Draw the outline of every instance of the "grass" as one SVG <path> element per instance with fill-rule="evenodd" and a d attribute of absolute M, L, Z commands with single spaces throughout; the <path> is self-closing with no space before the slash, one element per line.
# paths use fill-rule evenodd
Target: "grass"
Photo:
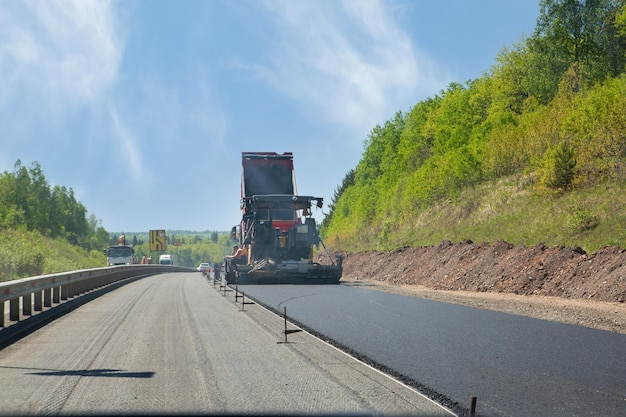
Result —
<path fill-rule="evenodd" d="M 31 276 L 104 266 L 106 262 L 104 255 L 95 251 L 90 253 L 63 240 L 44 237 L 37 232 L 20 229 L 0 229 L 0 281 L 6 281 Z"/>
<path fill-rule="evenodd" d="M 404 246 L 422 246 L 435 245 L 446 239 L 455 242 L 470 239 L 475 242 L 493 242 L 501 240 L 520 245 L 531 246 L 542 242 L 549 246 L 580 246 L 588 252 L 593 252 L 602 247 L 610 245 L 626 248 L 626 210 L 622 207 L 626 197 L 626 187 L 617 183 L 606 183 L 594 188 L 580 189 L 563 193 L 553 193 L 538 191 L 532 187 L 520 185 L 513 177 L 467 190 L 454 201 L 440 202 L 419 213 L 413 213 L 392 227 L 386 225 L 384 244 L 378 243 L 378 249 L 389 250 Z M 371 237 L 362 237 L 363 241 L 372 241 Z"/>

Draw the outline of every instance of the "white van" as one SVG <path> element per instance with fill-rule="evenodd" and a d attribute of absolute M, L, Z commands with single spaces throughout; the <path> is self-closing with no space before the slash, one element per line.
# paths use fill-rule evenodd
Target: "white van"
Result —
<path fill-rule="evenodd" d="M 164 265 L 177 265 L 177 256 L 173 254 L 163 254 L 159 256 L 159 264 Z"/>

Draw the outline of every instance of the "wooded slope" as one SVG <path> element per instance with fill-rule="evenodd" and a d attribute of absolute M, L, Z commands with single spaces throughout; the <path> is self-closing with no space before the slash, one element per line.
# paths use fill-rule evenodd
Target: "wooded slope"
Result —
<path fill-rule="evenodd" d="M 542 241 L 558 245 L 578 244 L 591 251 L 606 244 L 626 245 L 623 224 L 620 201 L 624 201 L 626 176 L 626 6 L 623 0 L 578 1 L 572 0 L 545 0 L 540 3 L 540 14 L 534 34 L 498 55 L 494 66 L 480 78 L 463 84 L 453 83 L 438 95 L 418 103 L 407 113 L 399 112 L 382 126 L 374 127 L 365 142 L 362 159 L 337 188 L 323 226 L 323 235 L 329 244 L 343 250 L 392 249 L 396 247 L 435 244 L 434 239 L 506 240 L 510 242 L 531 245 Z"/>

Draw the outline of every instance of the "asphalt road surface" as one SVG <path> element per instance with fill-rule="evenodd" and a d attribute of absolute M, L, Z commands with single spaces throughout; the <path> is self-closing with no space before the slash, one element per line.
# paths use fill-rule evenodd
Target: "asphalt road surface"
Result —
<path fill-rule="evenodd" d="M 529 416 L 542 417 L 585 416 L 626 417 L 626 335 L 597 330 L 377 291 L 342 284 L 327 286 L 242 286 L 238 289 L 281 314 L 285 307 L 288 316 L 304 327 L 316 332 L 390 370 L 426 392 L 443 397 L 444 403 L 466 409 L 472 396 L 477 397 L 477 412 L 484 416 Z"/>
<path fill-rule="evenodd" d="M 290 334 L 285 344 L 283 320 L 260 306 L 235 303 L 233 292 L 220 292 L 198 273 L 168 273 L 149 277 L 129 283 L 88 303 L 0 350 L 0 414 L 9 415 L 21 414 L 56 415 L 166 413 L 243 413 L 317 414 L 352 413 L 371 415 L 380 413 L 443 416 L 451 415 L 448 411 L 420 394 L 304 332 Z"/>

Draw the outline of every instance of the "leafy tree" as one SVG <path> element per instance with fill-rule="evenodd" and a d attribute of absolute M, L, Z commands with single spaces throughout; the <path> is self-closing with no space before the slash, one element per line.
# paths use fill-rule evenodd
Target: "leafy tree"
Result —
<path fill-rule="evenodd" d="M 471 132 L 473 124 L 472 115 L 468 110 L 470 108 L 469 99 L 470 97 L 467 91 L 461 84 L 455 83 L 451 83 L 446 91 L 442 93 L 442 100 L 435 110 L 431 112 L 425 126 L 425 136 L 432 140 L 434 154 L 445 154 L 448 150 L 456 149 L 468 143 L 471 136 Z"/>
<path fill-rule="evenodd" d="M 482 80 L 487 91 L 486 93 L 492 96 L 490 103 L 489 111 L 490 115 L 510 114 L 520 115 L 524 110 L 524 105 L 526 101 L 530 96 L 530 92 L 526 83 L 529 71 L 529 51 L 525 43 L 518 43 L 513 50 L 505 48 L 499 52 L 496 58 L 496 65 L 492 68 L 490 77 L 486 77 Z"/>
<path fill-rule="evenodd" d="M 609 80 L 572 99 L 571 104 L 562 126 L 563 134 L 570 138 L 572 146 L 576 149 L 578 166 L 578 173 L 580 177 L 576 182 L 591 185 L 605 178 L 624 179 L 626 172 L 626 116 L 624 110 L 626 106 L 626 77 L 622 76 Z"/>
<path fill-rule="evenodd" d="M 399 170 L 404 173 L 415 170 L 424 164 L 433 154 L 433 137 L 424 133 L 425 127 L 429 119 L 430 114 L 436 111 L 441 102 L 441 97 L 437 96 L 436 97 L 427 99 L 415 105 L 407 115 L 397 148 L 398 148 L 396 162 Z"/>
<path fill-rule="evenodd" d="M 530 51 L 529 81 L 534 93 L 544 105 L 556 94 L 556 88 L 562 75 L 575 62 L 586 86 L 610 77 L 623 72 L 626 61 L 624 38 L 619 36 L 620 28 L 619 0 L 543 0 L 540 4 L 540 12 L 534 36 L 527 41 Z"/>

